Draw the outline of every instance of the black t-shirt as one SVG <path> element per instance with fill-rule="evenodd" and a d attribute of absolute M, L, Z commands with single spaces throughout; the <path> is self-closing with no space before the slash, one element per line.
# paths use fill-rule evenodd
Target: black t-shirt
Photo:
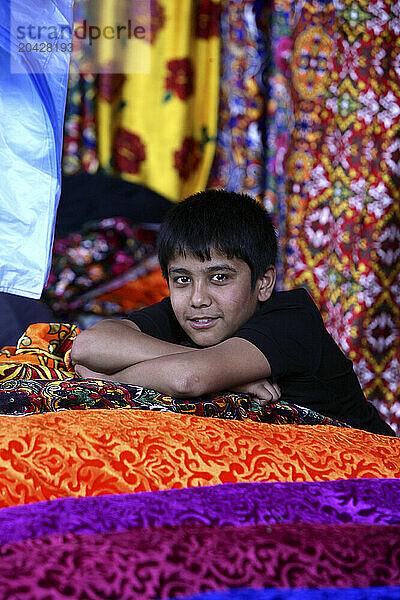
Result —
<path fill-rule="evenodd" d="M 271 367 L 271 380 L 279 384 L 281 391 L 281 400 L 297 404 L 309 408 L 329 417 L 340 420 L 359 429 L 389 435 L 395 435 L 393 431 L 380 417 L 375 407 L 366 400 L 354 371 L 352 363 L 339 348 L 325 328 L 323 321 L 318 309 L 305 289 L 296 289 L 291 291 L 275 292 L 267 301 L 262 303 L 254 315 L 235 332 L 234 336 L 248 340 L 263 352 Z M 195 346 L 180 326 L 173 312 L 169 297 L 160 302 L 130 314 L 129 318 L 137 324 L 141 331 L 159 339 L 176 344 Z"/>

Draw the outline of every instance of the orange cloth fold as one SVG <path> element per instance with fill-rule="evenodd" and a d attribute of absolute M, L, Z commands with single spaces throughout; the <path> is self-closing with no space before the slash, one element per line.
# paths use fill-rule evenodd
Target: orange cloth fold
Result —
<path fill-rule="evenodd" d="M 109 302 L 117 304 L 121 307 L 121 312 L 126 314 L 130 311 L 136 310 L 155 303 L 161 301 L 164 297 L 169 295 L 169 289 L 167 284 L 162 275 L 161 268 L 158 268 L 153 271 L 133 281 L 126 283 L 119 288 L 101 295 L 94 302 L 96 303 Z"/>
<path fill-rule="evenodd" d="M 30 325 L 18 341 L 16 346 L 4 347 L 0 352 L 0 380 L 21 379 L 63 379 L 73 377 L 74 371 L 70 354 L 73 341 L 80 332 L 79 328 L 73 324 L 53 323 L 40 323 Z"/>

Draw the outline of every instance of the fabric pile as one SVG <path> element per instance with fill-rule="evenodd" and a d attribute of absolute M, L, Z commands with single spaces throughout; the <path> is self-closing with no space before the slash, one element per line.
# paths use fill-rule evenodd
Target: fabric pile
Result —
<path fill-rule="evenodd" d="M 176 399 L 137 386 L 75 378 L 70 356 L 72 342 L 80 329 L 63 324 L 31 325 L 14 348 L 4 348 L 0 357 L 0 596 L 33 599 L 86 598 L 150 599 L 175 598 L 214 600 L 254 598 L 291 600 L 295 598 L 395 598 L 400 591 L 400 576 L 396 550 L 400 544 L 400 517 L 396 501 L 400 491 L 400 439 L 355 430 L 304 408 L 278 401 L 260 409 L 248 396 L 227 392 L 206 398 Z"/>
<path fill-rule="evenodd" d="M 353 362 L 366 396 L 397 431 L 400 426 L 400 351 L 398 299 L 399 295 L 399 159 L 400 89 L 399 4 L 390 0 L 360 0 L 322 1 L 200 0 L 183 11 L 180 0 L 151 0 L 148 18 L 151 35 L 147 43 L 154 69 L 150 77 L 130 73 L 93 76 L 79 72 L 79 54 L 73 56 L 73 82 L 67 107 L 64 167 L 69 172 L 111 170 L 125 178 L 153 188 L 175 201 L 208 186 L 247 192 L 261 200 L 273 216 L 281 242 L 277 285 L 282 288 L 306 287 L 319 307 L 330 333 Z M 85 1 L 76 0 L 75 17 L 80 24 L 85 17 Z M 87 128 L 97 115 L 96 127 Z"/>
<path fill-rule="evenodd" d="M 52 267 L 48 284 L 43 294 L 43 299 L 57 316 L 72 320 L 81 312 L 103 316 L 120 315 L 158 301 L 168 294 L 168 288 L 162 277 L 156 254 L 156 231 L 135 225 L 131 220 L 119 217 L 111 217 L 86 223 L 79 232 L 70 234 L 66 237 L 57 238 L 54 245 Z"/>
<path fill-rule="evenodd" d="M 396 548 L 400 545 L 400 522 L 397 505 L 400 470 L 400 441 L 359 431 L 324 425 L 274 425 L 244 421 L 218 420 L 195 416 L 152 411 L 99 409 L 30 415 L 22 418 L 1 416 L 0 443 L 0 589 L 3 597 L 34 598 L 106 598 L 133 599 L 178 598 L 268 598 L 291 599 L 301 593 L 303 598 L 394 598 L 400 591 Z"/>

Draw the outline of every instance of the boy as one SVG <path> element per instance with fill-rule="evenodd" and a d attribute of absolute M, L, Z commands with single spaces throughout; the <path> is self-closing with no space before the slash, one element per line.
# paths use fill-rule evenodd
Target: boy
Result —
<path fill-rule="evenodd" d="M 148 387 L 175 397 L 195 397 L 223 390 L 249 393 L 262 404 L 279 398 L 307 407 L 361 429 L 394 436 L 390 427 L 381 420 L 375 408 L 366 401 L 350 361 L 342 352 L 325 329 L 320 313 L 305 289 L 275 292 L 277 240 L 272 223 L 264 208 L 249 196 L 218 190 L 208 190 L 194 195 L 172 208 L 161 228 L 159 238 L 159 261 L 170 290 L 170 296 L 159 303 L 131 314 L 129 319 L 101 321 L 79 335 L 73 344 L 72 357 L 76 364 L 76 372 L 83 377 L 106 379 Z"/>

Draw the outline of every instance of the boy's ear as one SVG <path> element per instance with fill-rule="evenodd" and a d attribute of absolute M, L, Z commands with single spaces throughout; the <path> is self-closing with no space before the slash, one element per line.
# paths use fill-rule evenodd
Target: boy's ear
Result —
<path fill-rule="evenodd" d="M 264 275 L 260 277 L 257 284 L 258 286 L 258 300 L 263 302 L 269 299 L 274 289 L 276 281 L 276 269 L 274 266 L 270 266 L 264 274 Z"/>

